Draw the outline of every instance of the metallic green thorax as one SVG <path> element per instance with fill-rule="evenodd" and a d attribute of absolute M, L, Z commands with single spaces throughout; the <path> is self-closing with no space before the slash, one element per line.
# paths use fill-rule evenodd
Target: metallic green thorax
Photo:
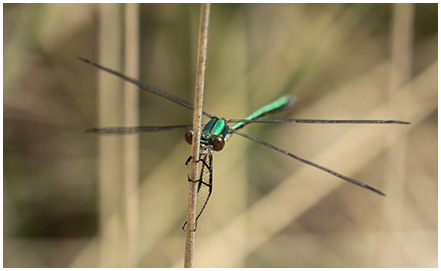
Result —
<path fill-rule="evenodd" d="M 209 147 L 208 146 L 212 144 L 214 138 L 218 137 L 216 136 L 221 136 L 223 139 L 227 135 L 229 130 L 229 126 L 227 124 L 227 120 L 223 118 L 222 119 L 216 118 L 218 117 L 213 117 L 205 126 L 202 132 L 201 139 L 201 145 L 205 146 Z"/>
<path fill-rule="evenodd" d="M 247 120 L 253 120 L 261 117 L 268 113 L 276 111 L 284 108 L 291 105 L 294 102 L 293 97 L 286 95 L 281 97 L 273 102 L 267 105 L 262 107 L 251 114 L 244 119 Z M 239 122 L 237 123 L 231 127 L 232 130 L 236 130 L 242 128 L 248 123 L 245 122 Z"/>

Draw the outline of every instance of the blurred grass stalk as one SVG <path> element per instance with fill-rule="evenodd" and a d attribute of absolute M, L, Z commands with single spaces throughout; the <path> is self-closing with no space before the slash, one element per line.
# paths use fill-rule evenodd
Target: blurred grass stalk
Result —
<path fill-rule="evenodd" d="M 139 135 L 127 135 L 122 137 L 100 137 L 99 160 L 100 233 L 99 251 L 100 255 L 100 267 L 136 267 L 138 260 L 138 193 L 139 171 Z M 138 4 L 101 4 L 100 9 L 99 62 L 104 63 L 118 70 L 122 70 L 122 59 L 124 59 L 124 73 L 135 78 L 139 78 L 139 15 Z M 106 126 L 113 125 L 115 120 L 127 126 L 136 126 L 139 122 L 138 96 L 139 92 L 136 87 L 125 82 L 122 91 L 120 79 L 111 75 L 99 71 L 99 126 Z M 120 16 L 122 7 L 126 9 L 124 18 Z M 122 34 L 121 24 L 125 27 Z M 118 108 L 125 108 L 123 112 Z"/>
<path fill-rule="evenodd" d="M 405 205 L 405 193 L 407 152 L 406 144 L 411 127 L 407 126 L 389 132 L 386 138 L 391 147 L 387 150 L 388 162 L 385 166 L 385 189 L 394 200 L 387 200 L 382 202 L 383 206 L 383 216 L 381 222 L 381 230 L 378 236 L 383 242 L 376 251 L 377 265 L 384 267 L 392 267 L 400 259 L 391 259 L 392 252 L 396 247 L 396 243 L 403 242 L 403 231 L 399 231 L 395 234 L 390 232 L 391 226 L 398 221 L 405 221 L 403 209 Z M 410 82 L 412 71 L 413 47 L 414 4 L 399 4 L 395 3 L 393 6 L 393 14 L 391 24 L 391 35 L 390 40 L 391 56 L 389 86 L 389 98 L 400 96 L 400 103 L 391 104 L 390 109 L 390 115 L 403 120 L 410 118 L 408 111 L 409 103 L 409 97 L 413 90 L 403 88 Z M 392 234 L 395 239 L 386 238 Z"/>
<path fill-rule="evenodd" d="M 100 267 L 135 267 L 137 263 L 138 201 L 138 174 L 139 170 L 138 135 L 131 135 L 122 137 L 99 137 L 99 190 L 100 204 L 99 208 L 100 216 L 100 240 L 99 244 Z M 104 63 L 118 70 L 122 70 L 122 59 L 125 59 L 124 67 L 125 73 L 136 78 L 139 74 L 138 67 L 139 52 L 138 5 L 129 3 L 125 8 L 125 19 L 121 15 L 122 4 L 101 4 L 100 9 L 99 52 L 99 62 Z M 138 91 L 136 87 L 125 83 L 123 92 L 121 86 L 121 80 L 111 75 L 99 72 L 99 125 L 104 126 L 113 125 L 115 121 L 128 126 L 137 125 L 138 121 Z M 125 31 L 121 28 L 120 25 L 125 25 Z M 124 112 L 119 109 L 124 107 Z M 123 55 L 123 46 L 125 50 Z"/>
<path fill-rule="evenodd" d="M 123 263 L 123 267 L 137 267 L 138 261 L 138 246 L 137 242 L 138 238 L 139 208 L 138 198 L 139 186 L 139 135 L 134 134 L 124 136 L 124 174 L 123 178 L 124 186 L 125 236 L 124 234 L 125 248 L 125 258 Z M 135 3 L 125 4 L 125 38 L 124 49 L 125 47 L 124 58 L 125 62 L 124 69 L 125 74 L 134 78 L 139 78 L 139 45 L 140 41 L 139 32 L 139 4 Z M 124 108 L 125 112 L 124 117 L 124 126 L 139 126 L 139 90 L 135 85 L 125 82 L 124 85 Z"/>

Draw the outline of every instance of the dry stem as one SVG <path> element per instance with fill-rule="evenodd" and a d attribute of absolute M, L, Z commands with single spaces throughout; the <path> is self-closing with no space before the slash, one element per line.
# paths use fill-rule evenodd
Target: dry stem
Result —
<path fill-rule="evenodd" d="M 138 237 L 138 210 L 139 156 L 139 135 L 126 135 L 123 140 L 124 144 L 124 209 L 125 216 L 124 217 L 124 251 L 123 266 L 132 268 L 137 266 L 138 258 L 137 243 Z M 125 50 L 124 55 L 125 63 L 124 68 L 127 75 L 137 78 L 139 74 L 139 4 L 133 3 L 125 4 Z M 134 126 L 139 125 L 139 90 L 132 84 L 126 82 L 124 86 L 125 118 L 124 122 L 126 126 Z"/>
<path fill-rule="evenodd" d="M 192 180 L 197 180 L 199 175 L 200 170 L 198 160 L 199 160 L 200 142 L 203 100 L 206 60 L 208 28 L 210 8 L 210 4 L 201 4 L 200 24 L 198 48 L 198 56 L 196 78 L 195 98 L 194 103 L 193 132 L 194 131 L 191 154 L 192 158 L 190 166 L 190 171 L 189 178 Z M 187 221 L 187 226 L 185 252 L 185 256 L 184 267 L 189 268 L 193 266 L 193 258 L 195 234 L 196 207 L 197 199 L 197 182 L 189 182 L 188 212 Z"/>

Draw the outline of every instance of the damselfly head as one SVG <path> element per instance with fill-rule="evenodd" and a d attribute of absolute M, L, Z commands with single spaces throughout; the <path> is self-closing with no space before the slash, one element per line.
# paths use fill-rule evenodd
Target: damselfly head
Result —
<path fill-rule="evenodd" d="M 213 138 L 203 132 L 201 138 L 201 149 L 207 149 L 211 147 L 214 151 L 220 151 L 224 148 L 225 144 L 225 139 L 221 136 L 217 136 Z M 188 129 L 185 134 L 184 136 L 187 143 L 191 145 L 192 143 L 193 138 L 193 134 L 194 134 L 192 129 Z"/>

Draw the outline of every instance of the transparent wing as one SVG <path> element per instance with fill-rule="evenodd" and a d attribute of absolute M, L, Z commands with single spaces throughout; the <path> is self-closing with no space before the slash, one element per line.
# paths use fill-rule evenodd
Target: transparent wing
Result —
<path fill-rule="evenodd" d="M 244 119 L 229 119 L 229 123 L 237 123 L 241 122 L 246 123 L 292 123 L 315 124 L 411 124 L 410 122 L 397 120 L 340 120 L 308 119 L 254 119 L 250 120 Z"/>
<path fill-rule="evenodd" d="M 202 165 L 200 180 L 198 186 L 197 213 L 196 222 L 201 215 L 204 210 L 211 195 L 212 189 L 212 179 L 213 167 L 212 152 L 208 151 L 201 159 L 201 167 Z"/>
<path fill-rule="evenodd" d="M 201 170 L 198 180 L 197 186 L 197 200 L 196 219 L 196 223 L 194 231 L 195 231 L 197 227 L 197 223 L 199 218 L 205 209 L 212 192 L 213 162 L 212 151 L 208 149 L 206 154 L 201 154 L 200 158 Z M 187 223 L 187 220 L 183 225 L 182 228 L 185 232 Z M 187 160 L 188 161 L 191 159 Z"/>
<path fill-rule="evenodd" d="M 103 135 L 114 135 L 129 134 L 133 134 L 153 132 L 167 131 L 192 128 L 192 125 L 176 125 L 174 126 L 145 126 L 123 127 L 114 127 L 98 128 L 94 128 L 86 130 L 86 133 L 92 134 Z"/>

